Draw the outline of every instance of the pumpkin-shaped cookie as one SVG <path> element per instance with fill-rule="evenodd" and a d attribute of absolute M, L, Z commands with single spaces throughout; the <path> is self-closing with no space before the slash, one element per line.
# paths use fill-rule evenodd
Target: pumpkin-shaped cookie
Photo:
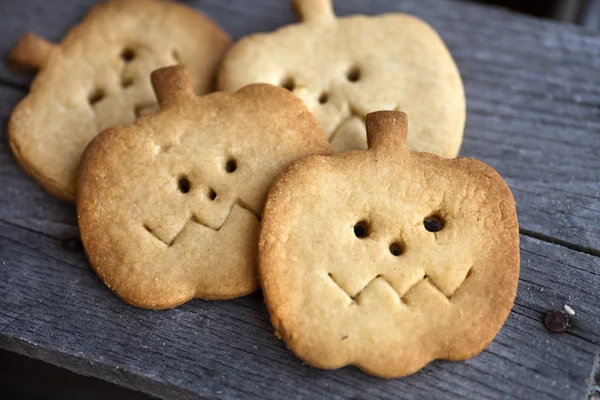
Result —
<path fill-rule="evenodd" d="M 156 309 L 172 307 L 196 297 L 207 299 L 227 299 L 251 293 L 257 288 L 257 252 L 260 215 L 270 186 L 280 172 L 292 162 L 310 154 L 330 154 L 330 147 L 318 124 L 299 98 L 283 89 L 265 84 L 250 85 L 235 93 L 219 92 L 201 97 L 195 96 L 189 75 L 181 65 L 154 71 L 152 81 L 161 107 L 156 113 L 137 119 L 133 125 L 110 128 L 96 137 L 87 148 L 82 158 L 77 203 L 80 230 L 85 250 L 94 269 L 110 289 L 133 305 Z"/>
<path fill-rule="evenodd" d="M 77 172 L 81 155 L 85 147 L 96 134 L 108 127 L 133 122 L 136 117 L 149 113 L 156 109 L 156 101 L 149 79 L 150 73 L 157 68 L 177 64 L 185 64 L 192 75 L 195 93 L 202 94 L 212 91 L 217 67 L 230 42 L 229 36 L 207 17 L 192 9 L 174 2 L 157 0 L 109 0 L 93 7 L 83 21 L 69 32 L 60 44 L 54 44 L 32 34 L 24 34 L 10 54 L 11 63 L 39 71 L 28 95 L 12 112 L 8 129 L 8 139 L 15 157 L 24 170 L 54 196 L 71 201 L 75 201 Z"/>
<path fill-rule="evenodd" d="M 474 159 L 446 159 L 427 153 L 406 150 L 407 118 L 402 112 L 381 111 L 367 115 L 368 150 L 347 152 L 334 157 L 313 156 L 297 162 L 280 175 L 270 191 L 264 212 L 259 249 L 259 268 L 265 299 L 276 331 L 298 357 L 317 367 L 330 368 L 355 365 L 372 374 L 384 377 L 397 377 L 413 373 L 434 359 L 462 360 L 476 355 L 493 339 L 508 315 L 515 297 L 519 271 L 519 231 L 514 200 L 508 186 L 492 168 Z"/>
<path fill-rule="evenodd" d="M 220 90 L 235 90 L 254 81 L 282 85 L 300 97 L 316 117 L 331 143 L 335 154 L 350 149 L 365 149 L 367 145 L 364 120 L 367 113 L 382 110 L 399 110 L 408 114 L 411 123 L 407 146 L 411 150 L 424 151 L 447 157 L 454 157 L 458 154 L 463 135 L 466 109 L 464 91 L 459 72 L 451 55 L 438 34 L 422 20 L 405 14 L 393 13 L 377 16 L 353 16 L 338 18 L 333 13 L 332 0 L 293 0 L 293 6 L 302 22 L 286 26 L 272 33 L 250 35 L 239 41 L 227 54 L 220 69 L 218 85 Z"/>

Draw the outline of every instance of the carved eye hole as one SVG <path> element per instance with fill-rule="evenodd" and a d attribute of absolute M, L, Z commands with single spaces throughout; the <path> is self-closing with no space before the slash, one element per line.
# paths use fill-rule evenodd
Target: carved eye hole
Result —
<path fill-rule="evenodd" d="M 445 224 L 445 221 L 438 215 L 434 214 L 424 219 L 424 226 L 427 231 L 434 233 L 438 232 L 442 230 Z"/>
<path fill-rule="evenodd" d="M 349 69 L 346 76 L 347 80 L 354 83 L 355 82 L 359 81 L 361 77 L 361 72 L 360 70 L 357 66 L 353 66 L 353 67 Z"/>
<path fill-rule="evenodd" d="M 281 86 L 289 91 L 293 91 L 296 85 L 295 84 L 295 80 L 291 77 L 286 77 L 288 78 L 285 78 L 281 81 L 280 86 Z"/>
<path fill-rule="evenodd" d="M 129 48 L 125 48 L 121 53 L 121 58 L 124 62 L 128 63 L 134 60 L 136 56 L 135 52 L 133 49 Z"/>
<path fill-rule="evenodd" d="M 105 96 L 105 92 L 101 89 L 96 89 L 89 95 L 88 100 L 90 105 L 93 106 L 102 100 Z"/>
<path fill-rule="evenodd" d="M 366 238 L 369 234 L 369 225 L 367 221 L 362 220 L 362 221 L 357 222 L 354 226 L 354 233 L 356 237 L 361 239 Z"/>
<path fill-rule="evenodd" d="M 225 167 L 225 169 L 227 173 L 232 173 L 236 171 L 237 169 L 237 162 L 235 159 L 231 158 L 226 162 Z"/>
<path fill-rule="evenodd" d="M 189 180 L 186 176 L 181 176 L 178 181 L 178 187 L 181 193 L 186 194 L 190 191 L 191 187 L 191 184 Z"/>

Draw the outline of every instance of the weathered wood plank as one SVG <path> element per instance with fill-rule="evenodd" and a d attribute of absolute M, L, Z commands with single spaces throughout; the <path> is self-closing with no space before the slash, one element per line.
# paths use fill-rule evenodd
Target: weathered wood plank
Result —
<path fill-rule="evenodd" d="M 516 304 L 502 332 L 483 354 L 465 363 L 436 362 L 408 379 L 385 381 L 372 378 L 350 367 L 339 371 L 319 371 L 301 364 L 274 338 L 260 294 L 228 302 L 193 301 L 172 311 L 152 312 L 131 308 L 110 293 L 93 274 L 82 253 L 63 250 L 62 239 L 78 235 L 74 207 L 49 197 L 17 168 L 4 138 L 0 139 L 0 346 L 30 356 L 165 398 L 302 397 L 354 398 L 539 398 L 582 399 L 587 393 L 600 345 L 600 305 L 596 300 L 600 287 L 600 258 L 523 236 L 521 280 Z M 527 233 L 562 241 L 571 247 L 597 254 L 600 248 L 600 107 L 600 36 L 576 27 L 547 22 L 468 4 L 433 1 L 346 0 L 335 4 L 340 15 L 359 11 L 376 14 L 397 9 L 419 15 L 440 31 L 456 58 L 466 83 L 469 112 L 463 155 L 478 157 L 494 166 L 507 179 L 517 199 L 520 223 Z M 0 52 L 5 53 L 26 28 L 56 40 L 83 14 L 93 0 L 63 1 L 30 0 L 26 3 L 0 1 Z M 199 0 L 187 2 L 207 12 L 236 37 L 255 31 L 267 31 L 293 20 L 287 1 L 255 0 L 250 7 L 244 0 Z M 28 77 L 10 72 L 0 63 L 0 98 L 0 121 L 3 135 L 10 110 L 25 92 L 11 87 L 28 84 Z M 566 303 L 576 311 L 573 327 L 567 335 L 550 335 L 540 323 L 546 310 L 561 309 Z"/>
<path fill-rule="evenodd" d="M 498 9 L 462 2 L 424 0 L 420 2 L 379 0 L 344 0 L 335 3 L 338 14 L 345 15 L 358 12 L 373 14 L 397 10 L 416 14 L 431 23 L 444 37 L 456 59 L 465 82 L 468 104 L 467 131 L 461 155 L 480 158 L 495 167 L 509 182 L 517 199 L 521 225 L 526 233 L 540 233 L 593 254 L 600 254 L 600 178 L 600 85 L 600 35 L 574 26 L 539 20 Z M 30 28 L 51 39 L 58 39 L 82 15 L 93 0 L 64 1 L 30 0 L 25 8 L 20 2 L 2 2 L 4 20 L 0 25 L 0 52 L 6 54 L 22 32 Z M 269 31 L 294 20 L 288 1 L 254 0 L 251 6 L 245 0 L 196 0 L 186 2 L 208 13 L 236 38 L 257 31 Z M 0 80 L 19 85 L 27 84 L 28 76 L 9 71 L 5 64 L 0 63 Z"/>
<path fill-rule="evenodd" d="M 416 375 L 403 379 L 388 381 L 370 377 L 353 368 L 336 371 L 321 371 L 304 365 L 290 354 L 274 336 L 261 296 L 257 294 L 227 302 L 193 301 L 174 310 L 155 312 L 131 308 L 108 291 L 91 271 L 82 252 L 70 252 L 63 249 L 60 241 L 0 221 L 0 345 L 64 367 L 162 397 L 198 395 L 209 398 L 281 398 L 288 396 L 343 398 L 504 398 L 528 399 L 533 398 L 582 399 L 587 392 L 599 349 L 600 329 L 600 307 L 593 294 L 600 289 L 600 259 L 522 236 L 523 268 L 516 306 L 497 338 L 480 356 L 466 362 L 435 362 Z M 551 309 L 562 309 L 565 302 L 575 309 L 574 327 L 568 335 L 548 334 L 541 321 L 544 313 Z"/>

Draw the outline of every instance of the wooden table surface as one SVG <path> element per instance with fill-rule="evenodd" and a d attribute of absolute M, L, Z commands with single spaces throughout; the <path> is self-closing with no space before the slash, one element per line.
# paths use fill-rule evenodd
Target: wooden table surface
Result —
<path fill-rule="evenodd" d="M 448 0 L 336 0 L 338 15 L 357 13 L 377 14 L 394 10 L 413 13 L 429 22 L 440 32 L 457 61 L 465 83 L 468 103 L 467 127 L 461 155 L 477 157 L 495 167 L 508 182 L 516 198 L 521 229 L 521 275 L 516 302 L 504 327 L 490 346 L 480 355 L 465 362 L 436 361 L 411 377 L 393 380 L 376 379 L 350 367 L 335 371 L 311 369 L 293 356 L 274 336 L 260 293 L 231 301 L 211 302 L 195 300 L 173 310 L 155 312 L 132 308 L 111 293 L 92 272 L 83 252 L 70 239 L 79 236 L 74 206 L 53 199 L 23 174 L 16 164 L 3 137 L 0 142 L 0 347 L 164 398 L 366 398 L 583 399 L 588 396 L 600 348 L 600 35 L 579 27 L 531 18 L 488 6 Z M 4 58 L 21 33 L 31 30 L 56 42 L 85 12 L 93 0 L 4 0 L 0 2 L 0 52 Z M 209 14 L 236 38 L 255 31 L 269 31 L 294 20 L 287 0 L 198 0 L 186 2 Z M 11 72 L 4 63 L 0 63 L 0 127 L 3 136 L 11 109 L 26 94 L 30 76 Z M 571 327 L 566 334 L 551 334 L 541 322 L 547 310 L 562 310 L 566 303 L 575 311 Z"/>

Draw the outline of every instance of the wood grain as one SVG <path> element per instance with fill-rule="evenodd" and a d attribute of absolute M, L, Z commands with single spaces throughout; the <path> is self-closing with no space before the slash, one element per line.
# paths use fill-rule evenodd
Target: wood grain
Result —
<path fill-rule="evenodd" d="M 320 371 L 301 364 L 274 336 L 260 294 L 226 302 L 193 301 L 172 311 L 153 312 L 131 308 L 107 290 L 92 272 L 82 252 L 63 249 L 64 240 L 78 236 L 74 208 L 47 195 L 16 166 L 4 136 L 9 112 L 25 93 L 30 77 L 10 71 L 0 62 L 0 325 L 0 347 L 164 398 L 441 398 L 582 399 L 587 395 L 600 349 L 600 256 L 600 189 L 600 35 L 577 27 L 533 19 L 497 9 L 453 1 L 337 0 L 336 9 L 340 16 L 357 12 L 373 14 L 396 10 L 414 13 L 431 23 L 444 37 L 456 59 L 464 79 L 468 103 L 468 120 L 462 155 L 479 158 L 495 167 L 507 180 L 517 199 L 520 223 L 523 229 L 521 278 L 516 304 L 500 334 L 484 353 L 464 363 L 436 361 L 421 372 L 405 379 L 388 381 L 372 378 L 351 367 L 336 371 Z M 26 2 L 4 1 L 0 3 L 0 52 L 5 55 L 19 36 L 28 29 L 56 41 L 85 13 L 92 0 L 30 0 Z M 294 20 L 287 0 L 198 0 L 186 2 L 210 14 L 236 38 L 255 31 L 268 31 Z M 546 311 L 562 309 L 566 303 L 576 311 L 570 331 L 563 335 L 549 334 L 541 322 Z"/>

